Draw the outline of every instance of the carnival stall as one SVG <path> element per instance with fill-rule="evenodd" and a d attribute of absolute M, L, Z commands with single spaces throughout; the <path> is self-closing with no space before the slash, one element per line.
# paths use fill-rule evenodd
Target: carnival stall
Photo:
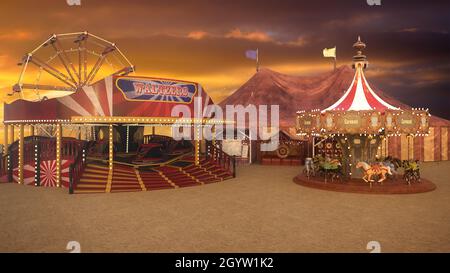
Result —
<path fill-rule="evenodd" d="M 309 148 L 304 140 L 286 130 L 280 130 L 276 132 L 279 143 L 278 147 L 273 151 L 263 151 L 261 148 L 261 144 L 270 142 L 267 140 L 257 140 L 257 160 L 263 165 L 276 165 L 293 166 L 297 166 L 304 163 L 302 156 L 308 154 L 307 148 Z"/>

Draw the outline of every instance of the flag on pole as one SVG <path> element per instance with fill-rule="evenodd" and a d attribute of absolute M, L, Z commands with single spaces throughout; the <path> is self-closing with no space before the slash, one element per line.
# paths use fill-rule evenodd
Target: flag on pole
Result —
<path fill-rule="evenodd" d="M 251 60 L 256 60 L 256 70 L 258 73 L 259 69 L 259 58 L 258 53 L 259 53 L 258 49 L 254 50 L 247 50 L 245 53 L 246 58 L 253 59 Z"/>
<path fill-rule="evenodd" d="M 323 51 L 323 56 L 325 57 L 329 57 L 336 58 L 336 46 L 333 48 L 324 48 Z"/>
<path fill-rule="evenodd" d="M 247 50 L 245 53 L 246 58 L 252 59 L 253 60 L 257 60 L 258 56 L 258 51 L 256 50 Z"/>

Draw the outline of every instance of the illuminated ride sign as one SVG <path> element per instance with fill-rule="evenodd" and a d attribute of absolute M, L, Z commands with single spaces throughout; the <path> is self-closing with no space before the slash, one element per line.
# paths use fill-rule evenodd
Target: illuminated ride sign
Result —
<path fill-rule="evenodd" d="M 412 109 L 410 110 L 388 110 L 383 113 L 375 110 L 361 111 L 328 111 L 321 113 L 316 110 L 307 112 L 303 111 L 297 113 L 297 134 L 378 134 L 382 131 L 388 134 L 405 134 L 422 135 L 428 133 L 429 125 L 429 114 L 427 110 L 422 110 Z M 319 122 L 313 127 L 312 122 L 316 117 Z"/>
<path fill-rule="evenodd" d="M 149 101 L 175 103 L 191 103 L 197 91 L 197 87 L 195 83 L 176 81 L 158 79 L 138 78 L 133 78 L 125 77 L 116 79 L 116 87 L 123 93 L 126 100 L 133 101 Z"/>

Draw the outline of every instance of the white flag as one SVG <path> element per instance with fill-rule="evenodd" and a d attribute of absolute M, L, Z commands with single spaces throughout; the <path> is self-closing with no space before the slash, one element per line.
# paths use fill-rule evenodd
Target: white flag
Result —
<path fill-rule="evenodd" d="M 327 48 L 323 49 L 323 56 L 326 57 L 331 57 L 336 58 L 336 46 L 333 48 L 329 48 L 329 49 Z"/>

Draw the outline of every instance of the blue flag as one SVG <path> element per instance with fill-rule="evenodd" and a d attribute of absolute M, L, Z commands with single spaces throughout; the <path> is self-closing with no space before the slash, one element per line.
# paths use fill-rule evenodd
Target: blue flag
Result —
<path fill-rule="evenodd" d="M 257 50 L 248 50 L 245 52 L 245 56 L 250 59 L 257 60 L 258 54 Z"/>

